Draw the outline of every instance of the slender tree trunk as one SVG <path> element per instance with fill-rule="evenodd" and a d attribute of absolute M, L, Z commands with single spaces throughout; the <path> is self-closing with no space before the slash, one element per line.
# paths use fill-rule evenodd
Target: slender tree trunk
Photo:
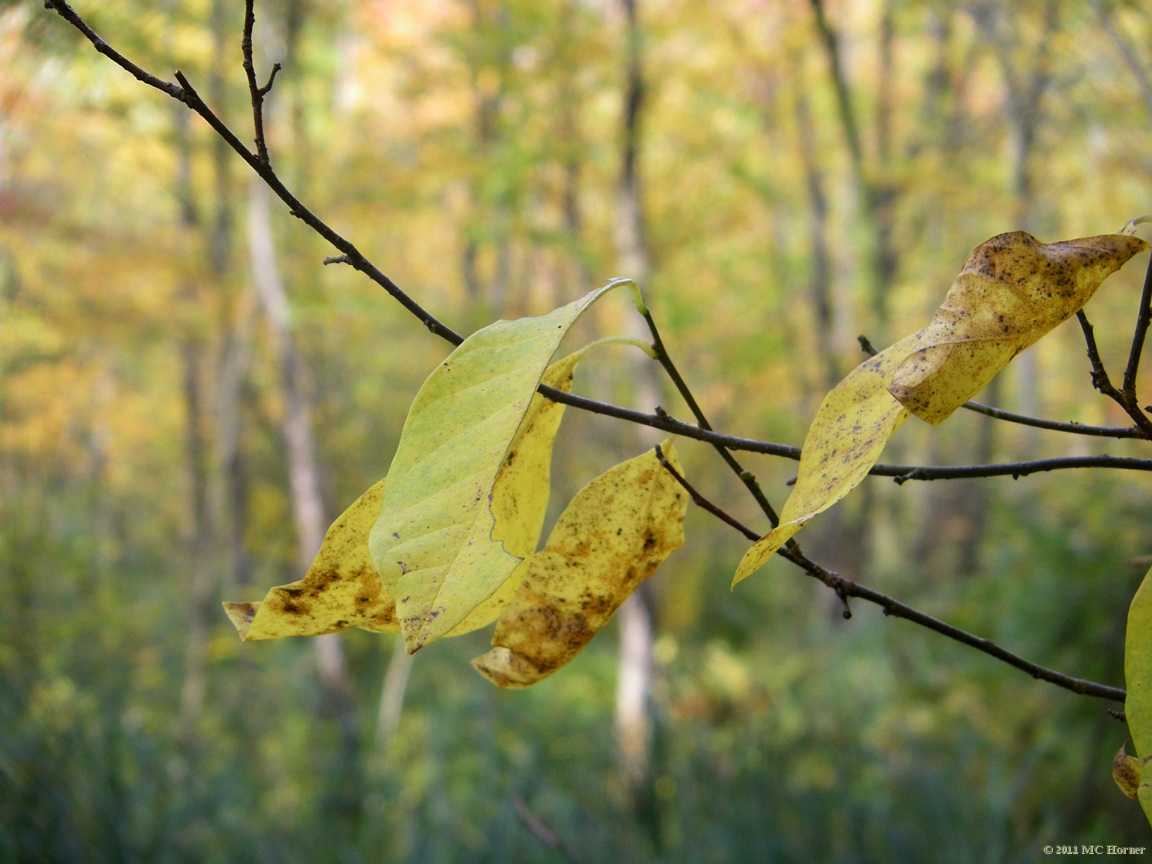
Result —
<path fill-rule="evenodd" d="M 652 761 L 654 735 L 653 688 L 657 667 L 654 656 L 654 604 L 651 583 L 644 583 L 619 610 L 620 652 L 615 723 L 615 733 L 620 772 L 627 802 L 647 829 L 654 846 L 660 848 L 659 816 L 654 806 Z M 646 242 L 641 178 L 639 168 L 646 91 L 642 68 L 642 38 L 637 0 L 620 0 L 626 23 L 626 64 L 621 137 L 621 166 L 618 184 L 615 241 L 619 271 L 644 287 L 652 268 Z M 633 383 L 637 402 L 649 411 L 661 402 L 655 368 L 642 358 L 630 357 L 629 377 Z M 632 315 L 628 323 L 638 338 L 649 338 L 645 326 Z M 638 432 L 644 445 L 656 440 L 650 429 Z"/>
<path fill-rule="evenodd" d="M 269 192 L 261 182 L 254 180 L 250 189 L 248 232 L 253 281 L 272 337 L 280 368 L 284 408 L 282 429 L 289 460 L 289 483 L 298 549 L 298 572 L 305 573 L 320 546 L 327 523 L 322 502 L 318 458 L 311 425 L 312 408 L 305 388 L 303 368 L 291 329 L 289 303 L 280 273 L 269 211 Z M 360 798 L 359 736 L 356 723 L 353 690 L 349 681 L 341 643 L 336 633 L 312 638 L 319 677 L 325 695 L 324 704 L 336 723 L 339 736 L 337 799 L 330 804 L 342 818 L 354 819 Z"/>
<path fill-rule="evenodd" d="M 194 282 L 186 282 L 181 289 L 181 300 L 188 313 L 188 327 L 180 349 L 183 368 L 182 389 L 190 502 L 189 560 L 187 637 L 183 679 L 180 693 L 179 734 L 186 741 L 193 736 L 200 716 L 207 686 L 208 639 L 214 612 L 212 605 L 216 588 L 212 555 L 212 542 L 205 386 L 207 347 L 196 323 L 199 313 L 200 295 Z M 179 224 L 188 237 L 194 237 L 199 228 L 198 211 L 192 196 L 191 177 L 191 148 L 188 136 L 187 112 L 179 111 L 175 117 L 179 156 L 175 191 L 179 209 Z"/>

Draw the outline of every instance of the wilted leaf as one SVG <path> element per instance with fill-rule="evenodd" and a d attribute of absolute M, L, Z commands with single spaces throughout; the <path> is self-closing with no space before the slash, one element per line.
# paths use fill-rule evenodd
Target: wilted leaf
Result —
<path fill-rule="evenodd" d="M 1112 765 L 1112 775 L 1115 782 L 1124 794 L 1131 799 L 1137 799 L 1143 765 L 1138 758 L 1128 754 L 1124 745 L 1115 754 Z"/>
<path fill-rule="evenodd" d="M 369 532 L 379 512 L 387 479 L 375 484 L 358 499 L 329 527 L 317 556 L 303 579 L 292 584 L 271 588 L 263 601 L 254 603 L 226 602 L 224 608 L 244 641 L 251 641 L 296 636 L 320 635 L 355 626 L 381 632 L 398 632 L 394 602 L 384 586 L 370 559 L 367 541 Z"/>
<path fill-rule="evenodd" d="M 1105 235 L 1051 244 L 1040 244 L 1031 234 L 1020 231 L 995 236 L 974 250 L 928 326 L 866 361 L 837 385 L 824 400 L 805 438 L 796 486 L 784 506 L 780 524 L 753 545 L 739 563 L 733 586 L 757 570 L 814 516 L 843 498 L 868 474 L 889 439 L 910 411 L 931 424 L 939 424 L 990 382 L 1014 356 L 1080 309 L 1108 275 L 1149 246 L 1141 239 L 1125 235 Z"/>
<path fill-rule="evenodd" d="M 558 521 L 543 550 L 530 559 L 527 573 L 513 600 L 498 620 L 490 651 L 472 661 L 477 670 L 503 688 L 527 687 L 552 673 L 580 651 L 643 580 L 651 576 L 668 555 L 683 544 L 683 523 L 688 497 L 678 482 L 665 470 L 652 451 L 617 465 L 590 483 L 576 495 Z M 672 444 L 662 445 L 667 460 L 679 468 Z"/>
<path fill-rule="evenodd" d="M 920 332 L 924 346 L 910 353 L 896 371 L 888 390 L 914 414 L 933 425 L 940 423 L 991 381 L 1015 356 L 1079 310 L 1090 299 L 1104 279 L 1133 256 L 1149 247 L 1142 239 L 1120 234 L 1104 235 L 1048 244 L 1041 243 L 1025 231 L 997 235 L 974 249 L 928 327 Z"/>
<path fill-rule="evenodd" d="M 598 297 L 627 280 L 618 280 L 542 317 L 498 322 L 470 336 L 428 378 L 412 404 L 391 469 L 380 515 L 370 534 L 371 555 L 387 589 L 395 598 L 406 645 L 410 653 L 458 628 L 471 612 L 499 591 L 523 558 L 494 536 L 493 491 L 502 465 L 549 360 L 572 324 Z"/>
<path fill-rule="evenodd" d="M 1147 776 L 1152 754 L 1152 569 L 1145 576 L 1131 603 L 1127 621 L 1124 664 L 1127 695 L 1125 705 L 1125 713 L 1136 755 L 1144 765 L 1140 802 L 1147 816 L 1152 823 L 1152 801 L 1148 800 L 1149 790 L 1147 786 L 1152 777 Z"/>

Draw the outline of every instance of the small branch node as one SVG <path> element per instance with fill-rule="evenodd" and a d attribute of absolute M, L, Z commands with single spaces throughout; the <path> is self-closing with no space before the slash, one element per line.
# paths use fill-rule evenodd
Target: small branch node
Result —
<path fill-rule="evenodd" d="M 267 95 L 272 89 L 276 76 L 283 69 L 282 64 L 276 62 L 273 66 L 266 84 L 261 87 L 257 90 L 258 94 L 262 97 Z"/>

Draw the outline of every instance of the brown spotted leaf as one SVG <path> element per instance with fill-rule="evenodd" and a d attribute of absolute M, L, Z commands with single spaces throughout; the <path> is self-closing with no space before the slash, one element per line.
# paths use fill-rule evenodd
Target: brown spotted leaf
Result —
<path fill-rule="evenodd" d="M 1041 243 L 1025 231 L 997 235 L 974 249 L 927 328 L 920 332 L 924 346 L 908 355 L 895 372 L 888 390 L 912 413 L 935 426 L 984 388 L 1015 356 L 1079 310 L 1090 299 L 1104 279 L 1134 255 L 1148 248 L 1148 244 L 1136 237 L 1120 234 L 1104 235 L 1048 244 Z"/>
<path fill-rule="evenodd" d="M 271 588 L 262 602 L 226 602 L 223 607 L 244 641 L 251 641 L 293 636 L 322 635 L 355 626 L 380 632 L 399 632 L 394 601 L 388 593 L 372 563 L 367 544 L 368 534 L 379 512 L 386 480 L 381 480 L 363 494 L 329 527 L 317 556 L 303 579 L 292 584 Z"/>
<path fill-rule="evenodd" d="M 974 250 L 928 326 L 861 364 L 826 396 L 805 438 L 797 481 L 780 515 L 780 524 L 755 543 L 741 559 L 732 585 L 757 571 L 813 517 L 842 499 L 868 474 L 891 436 L 910 412 L 932 424 L 940 423 L 978 392 L 1021 351 L 1081 308 L 1108 275 L 1149 246 L 1141 239 L 1119 233 L 1050 244 L 1039 243 L 1031 234 L 1020 231 L 995 236 Z"/>
<path fill-rule="evenodd" d="M 300 635 L 317 635 L 355 626 L 378 632 L 399 632 L 395 604 L 372 564 L 367 539 L 381 509 L 385 480 L 374 485 L 332 524 L 310 569 L 301 581 L 271 589 L 263 602 L 225 602 L 225 610 L 245 641 Z M 536 550 L 548 501 L 552 445 L 566 407 L 536 394 L 508 451 L 493 490 L 492 508 L 497 526 L 495 536 L 514 554 L 527 558 Z M 491 623 L 510 600 L 524 565 L 511 575 L 507 585 L 471 612 L 449 635 L 459 635 Z M 547 367 L 541 382 L 566 392 L 570 390 L 575 367 L 592 348 L 622 340 L 610 338 L 590 345 Z"/>
<path fill-rule="evenodd" d="M 651 451 L 616 466 L 591 482 L 574 497 L 552 531 L 544 548 L 531 558 L 525 577 L 513 600 L 499 618 L 490 651 L 472 661 L 475 669 L 503 688 L 521 688 L 536 683 L 576 656 L 642 581 L 650 577 L 669 554 L 683 544 L 683 521 L 689 497 Z M 662 446 L 669 463 L 679 468 L 674 447 L 669 442 Z"/>
<path fill-rule="evenodd" d="M 1127 797 L 1134 800 L 1138 799 L 1138 794 L 1143 766 L 1139 759 L 1127 753 L 1126 746 L 1122 746 L 1115 755 L 1112 764 L 1112 775 L 1115 783 Z"/>

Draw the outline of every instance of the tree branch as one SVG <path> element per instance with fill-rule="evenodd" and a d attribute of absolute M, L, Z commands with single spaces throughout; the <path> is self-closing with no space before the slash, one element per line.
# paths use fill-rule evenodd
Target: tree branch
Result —
<path fill-rule="evenodd" d="M 456 347 L 464 339 L 413 300 L 347 240 L 305 206 L 284 184 L 271 167 L 264 138 L 262 105 L 278 70 L 276 65 L 263 88 L 256 83 L 252 53 L 253 1 L 246 0 L 242 51 L 252 105 L 257 151 L 251 151 L 214 112 L 180 71 L 175 72 L 178 86 L 162 80 L 133 63 L 105 42 L 64 0 L 45 0 L 45 5 L 78 30 L 101 53 L 144 83 L 183 103 L 202 118 L 229 145 L 288 207 L 291 212 L 341 253 L 324 259 L 324 263 L 346 263 L 382 287 L 431 332 Z M 541 386 L 539 391 L 550 400 L 713 444 L 749 489 L 775 525 L 779 520 L 750 474 L 741 468 L 727 450 L 743 450 L 799 459 L 800 448 L 715 433 L 667 353 L 650 315 L 645 314 L 660 360 L 698 421 L 696 426 L 672 418 L 659 408 L 652 416 Z M 845 605 L 845 616 L 851 617 L 846 598 L 858 597 L 878 605 L 889 615 L 901 617 L 986 653 L 1041 679 L 1081 694 L 1122 701 L 1126 696 L 1123 690 L 1073 678 L 1031 663 L 987 640 L 973 635 L 822 567 L 806 557 L 793 542 L 778 552 L 832 589 Z M 945 468 L 876 465 L 870 473 L 896 477 L 899 482 L 956 477 L 1014 475 L 1074 467 L 1121 467 L 1136 470 L 1152 470 L 1152 460 L 1127 459 L 1099 456 L 992 465 Z M 705 499 L 660 457 L 697 503 L 751 539 L 759 536 Z M 1098 379 L 1123 406 L 1125 397 L 1111 385 L 1100 361 L 1087 319 L 1079 313 L 1088 341 L 1095 385 Z M 1137 425 L 1152 438 L 1152 422 L 1140 412 Z M 1132 349 L 1138 355 L 1147 325 L 1146 319 L 1142 330 L 1139 325 Z M 1142 313 L 1149 307 L 1147 296 L 1152 289 L 1146 284 Z M 823 16 L 820 0 L 811 0 L 819 16 Z"/>
<path fill-rule="evenodd" d="M 1075 677 L 1042 666 L 1011 652 L 988 639 L 976 635 L 936 618 L 855 581 L 846 579 L 785 547 L 776 553 L 800 566 L 811 576 L 817 579 L 833 590 L 845 605 L 845 618 L 850 618 L 851 614 L 847 607 L 847 598 L 860 598 L 881 607 L 885 615 L 905 619 L 982 652 L 1025 672 L 1034 678 L 1051 683 L 1078 694 L 1121 702 L 1126 699 L 1126 690 Z M 657 447 L 657 457 L 664 467 L 690 495 L 694 503 L 716 516 L 749 539 L 760 539 L 756 533 L 704 497 L 671 466 Z"/>
<path fill-rule="evenodd" d="M 1137 378 L 1143 350 L 1152 316 L 1152 258 L 1150 258 L 1143 286 L 1134 332 L 1122 385 L 1122 391 L 1127 404 L 1139 407 L 1136 389 Z"/>
<path fill-rule="evenodd" d="M 1147 437 L 1152 437 L 1152 421 L 1139 405 L 1134 392 L 1135 371 L 1138 366 L 1138 360 L 1133 362 L 1130 355 L 1129 365 L 1133 370 L 1133 388 L 1131 396 L 1115 387 L 1103 363 L 1094 335 L 1094 329 L 1083 310 L 1076 312 L 1086 343 L 1087 353 L 1091 367 L 1091 380 L 1094 388 L 1120 405 Z M 1142 349 L 1143 341 L 1143 332 L 1138 324 L 1132 350 Z M 1149 291 L 1146 279 L 1145 291 Z"/>
<path fill-rule="evenodd" d="M 263 104 L 265 96 L 270 92 L 277 74 L 282 66 L 278 63 L 274 64 L 267 82 L 262 88 L 257 82 L 253 57 L 253 39 L 252 35 L 255 21 L 254 8 L 254 0 L 245 0 L 245 12 L 242 42 L 243 63 L 249 90 L 252 111 L 257 159 L 266 166 L 271 165 L 265 137 L 263 114 Z"/>
<path fill-rule="evenodd" d="M 430 331 L 455 346 L 464 341 L 462 337 L 423 308 L 374 265 L 348 240 L 339 234 L 304 205 L 284 184 L 273 169 L 245 146 L 218 115 L 208 106 L 181 71 L 174 72 L 180 86 L 173 85 L 149 73 L 130 61 L 100 38 L 64 0 L 45 0 L 46 7 L 56 12 L 85 36 L 101 54 L 107 56 L 143 83 L 155 88 L 186 105 L 203 119 L 252 169 L 288 207 L 289 211 L 346 256 L 348 264 L 382 287 Z"/>
<path fill-rule="evenodd" d="M 701 429 L 709 432 L 714 431 L 686 382 L 683 378 L 668 352 L 650 312 L 645 305 L 641 312 L 653 339 L 653 348 L 656 353 L 656 358 L 673 382 Z M 716 451 L 741 481 L 766 515 L 774 528 L 779 522 L 779 516 L 764 494 L 753 474 L 742 467 L 726 446 L 714 441 L 710 442 Z"/>

